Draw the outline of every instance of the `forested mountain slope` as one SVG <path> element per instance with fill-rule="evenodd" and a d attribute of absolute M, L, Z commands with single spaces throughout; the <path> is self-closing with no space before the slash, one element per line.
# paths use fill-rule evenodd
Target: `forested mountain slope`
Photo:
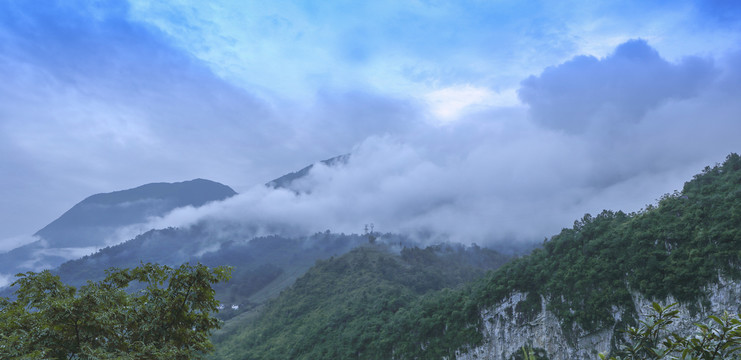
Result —
<path fill-rule="evenodd" d="M 131 268 L 149 262 L 172 266 L 177 266 L 185 262 L 200 263 L 211 267 L 222 266 L 233 266 L 232 279 L 215 287 L 217 297 L 225 306 L 219 317 L 226 319 L 248 310 L 273 297 L 313 266 L 316 260 L 341 255 L 368 241 L 365 236 L 338 234 L 326 232 L 304 237 L 267 236 L 247 238 L 234 234 L 215 234 L 209 231 L 206 226 L 195 226 L 188 228 L 172 228 L 150 231 L 124 243 L 102 249 L 95 254 L 62 264 L 55 272 L 68 284 L 82 285 L 88 280 L 100 280 L 108 267 Z M 381 241 L 406 241 L 386 234 Z M 237 305 L 238 309 L 232 309 L 231 305 Z"/>
<path fill-rule="evenodd" d="M 647 300 L 679 301 L 687 316 L 701 319 L 710 309 L 735 313 L 741 312 L 741 300 L 739 292 L 741 276 L 741 157 L 731 153 L 722 164 L 706 168 L 683 186 L 682 191 L 664 195 L 658 202 L 637 213 L 629 214 L 607 211 L 595 216 L 586 215 L 569 229 L 564 229 L 529 256 L 512 262 L 477 284 L 471 295 L 486 310 L 510 301 L 522 322 L 533 321 L 536 316 L 554 315 L 569 347 L 568 351 L 585 350 L 584 337 L 600 332 L 607 332 L 601 337 L 613 346 L 623 338 L 615 332 L 635 323 Z M 489 313 L 483 318 L 496 322 Z M 520 301 L 512 301 L 513 294 L 520 297 Z"/>
<path fill-rule="evenodd" d="M 651 299 L 662 300 L 670 296 L 693 311 L 709 305 L 707 288 L 726 279 L 738 281 L 741 277 L 741 157 L 731 153 L 723 164 L 707 167 L 684 185 L 682 191 L 664 195 L 658 202 L 635 214 L 605 211 L 596 216 L 585 215 L 570 228 L 553 237 L 530 255 L 512 262 L 478 282 L 468 295 L 484 310 L 506 301 L 511 294 L 524 294 L 524 299 L 514 302 L 514 309 L 524 320 L 533 319 L 541 310 L 543 303 L 548 311 L 555 315 L 566 338 L 572 344 L 576 344 L 579 335 L 605 329 L 620 329 L 635 322 L 637 316 L 635 295 Z M 469 347 L 477 342 L 450 343 L 449 353 L 456 347 Z M 477 316 L 470 321 L 482 327 L 482 316 Z M 463 329 L 450 329 L 443 337 L 447 338 Z M 740 302 L 728 311 L 739 312 Z"/>
<path fill-rule="evenodd" d="M 545 242 L 542 247 L 509 263 L 462 288 L 440 291 L 436 288 L 427 288 L 420 292 L 414 289 L 416 282 L 403 280 L 409 265 L 373 249 L 363 248 L 344 257 L 320 263 L 266 309 L 265 314 L 238 334 L 217 344 L 218 357 L 249 359 L 292 358 L 436 359 L 447 357 L 502 359 L 514 354 L 493 351 L 496 341 L 516 341 L 508 338 L 497 339 L 491 325 L 542 327 L 545 313 L 554 319 L 556 325 L 539 338 L 529 339 L 530 344 L 551 344 L 555 333 L 564 334 L 560 346 L 567 352 L 547 354 L 553 358 L 568 358 L 568 351 L 576 349 L 595 358 L 597 351 L 582 340 L 585 335 L 596 333 L 613 333 L 636 322 L 641 299 L 678 300 L 690 315 L 717 308 L 711 289 L 736 288 L 741 275 L 741 157 L 731 153 L 722 164 L 707 168 L 685 184 L 682 190 L 664 196 L 657 202 L 636 213 L 605 211 L 595 216 L 587 215 Z M 741 301 L 723 302 L 727 311 L 738 312 Z M 609 336 L 606 343 L 614 348 L 621 336 Z M 528 343 L 510 344 L 515 349 Z M 398 275 L 389 279 L 387 273 Z"/>
<path fill-rule="evenodd" d="M 214 359 L 316 359 L 387 358 L 396 341 L 390 337 L 387 328 L 401 309 L 410 308 L 425 294 L 430 294 L 445 288 L 455 288 L 468 281 L 481 277 L 485 271 L 502 265 L 508 258 L 492 250 L 458 245 L 440 245 L 421 249 L 416 247 L 403 249 L 397 254 L 386 244 L 370 244 L 355 249 L 340 257 L 319 261 L 289 289 L 267 305 L 258 319 L 229 334 L 221 334 L 214 339 L 217 343 Z"/>

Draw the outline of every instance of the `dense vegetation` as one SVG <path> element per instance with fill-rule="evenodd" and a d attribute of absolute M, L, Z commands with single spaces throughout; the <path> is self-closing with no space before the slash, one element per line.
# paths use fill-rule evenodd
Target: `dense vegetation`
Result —
<path fill-rule="evenodd" d="M 368 239 L 360 235 L 349 235 L 324 232 L 310 236 L 293 238 L 278 236 L 267 236 L 252 238 L 237 231 L 222 231 L 215 235 L 208 226 L 194 226 L 186 229 L 172 228 L 150 231 L 119 245 L 104 248 L 92 255 L 64 263 L 51 273 L 58 274 L 63 282 L 79 287 L 89 280 L 101 280 L 105 275 L 105 270 L 109 267 L 129 268 L 137 266 L 141 262 L 151 262 L 171 266 L 177 266 L 185 262 L 199 262 L 211 267 L 228 266 L 234 268 L 231 282 L 215 285 L 216 297 L 226 308 L 217 315 L 222 319 L 228 319 L 254 307 L 277 294 L 310 268 L 317 259 L 323 259 L 343 254 L 362 243 L 367 243 Z M 383 234 L 381 240 L 408 243 L 405 239 Z M 12 289 L 5 289 L 0 296 L 12 296 Z M 232 310 L 231 305 L 240 306 L 237 310 Z"/>
<path fill-rule="evenodd" d="M 678 310 L 674 309 L 676 303 L 663 307 L 655 302 L 651 305 L 653 310 L 639 326 L 626 329 L 626 334 L 630 337 L 630 342 L 621 346 L 616 357 L 610 357 L 610 360 L 656 360 L 665 359 L 680 360 L 701 359 L 705 360 L 722 359 L 741 359 L 741 315 L 737 314 L 733 316 L 727 313 L 709 316 L 706 323 L 696 323 L 697 332 L 689 336 L 682 336 L 667 330 L 668 326 L 679 319 Z M 603 354 L 599 354 L 601 359 L 608 358 Z"/>
<path fill-rule="evenodd" d="M 424 285 L 431 268 L 405 262 L 403 252 L 400 260 L 365 247 L 344 257 L 320 263 L 266 309 L 264 315 L 244 331 L 219 344 L 219 357 L 256 359 L 285 358 L 440 358 L 454 355 L 456 350 L 481 343 L 481 309 L 497 303 L 514 292 L 528 293 L 526 298 L 514 310 L 527 319 L 541 311 L 541 297 L 546 299 L 547 307 L 558 317 L 567 336 L 577 327 L 589 331 L 610 326 L 619 329 L 635 325 L 634 306 L 631 293 L 638 292 L 650 298 L 662 299 L 669 296 L 691 307 L 707 301 L 703 286 L 717 282 L 719 276 L 737 280 L 741 277 L 741 157 L 731 153 L 723 164 L 706 168 L 685 185 L 681 192 L 666 194 L 657 203 L 635 213 L 604 211 L 596 216 L 586 215 L 527 256 L 515 260 L 463 288 L 440 290 Z M 624 311 L 621 323 L 615 325 L 614 308 Z"/>
<path fill-rule="evenodd" d="M 397 255 L 384 245 L 369 245 L 355 249 L 341 257 L 318 261 L 316 265 L 276 300 L 268 304 L 261 317 L 255 322 L 218 344 L 214 359 L 340 359 L 359 358 L 372 359 L 389 358 L 394 346 L 398 346 L 397 340 L 389 337 L 394 320 L 402 311 L 412 317 L 416 309 L 413 305 L 424 295 L 445 288 L 452 288 L 483 275 L 485 270 L 500 266 L 507 258 L 491 250 L 474 247 L 439 246 L 424 248 L 405 248 Z M 448 297 L 453 303 L 459 300 L 453 291 L 442 291 L 433 297 L 438 300 Z M 433 335 L 436 329 L 418 326 L 408 331 L 419 331 L 422 336 Z M 467 318 L 460 313 L 459 318 Z"/>
<path fill-rule="evenodd" d="M 663 299 L 670 295 L 680 302 L 693 305 L 704 300 L 703 286 L 717 282 L 719 275 L 735 279 L 741 278 L 741 169 L 741 159 L 736 153 L 728 156 L 724 164 L 706 168 L 685 185 L 682 191 L 664 195 L 655 206 L 650 206 L 638 213 L 628 214 L 606 211 L 594 217 L 587 214 L 570 229 L 565 229 L 527 257 L 509 264 L 482 283 L 476 294 L 485 306 L 498 301 L 513 291 L 542 295 L 549 299 L 548 306 L 562 321 L 564 329 L 570 329 L 574 323 L 586 330 L 593 330 L 605 325 L 613 325 L 612 305 L 628 310 L 633 308 L 631 291 L 636 291 L 650 298 Z M 541 302 L 533 302 L 534 306 L 539 307 Z"/>
<path fill-rule="evenodd" d="M 101 280 L 75 288 L 64 284 L 53 272 L 27 273 L 17 281 L 16 300 L 0 299 L 0 349 L 3 356 L 40 358 L 93 357 L 189 358 L 202 355 L 211 348 L 207 334 L 219 324 L 213 315 L 220 299 L 250 313 L 221 313 L 228 329 L 212 338 L 217 347 L 213 358 L 236 359 L 392 358 L 401 359 L 437 359 L 454 356 L 456 351 L 482 343 L 480 310 L 498 303 L 515 292 L 526 293 L 525 299 L 513 308 L 520 319 L 530 320 L 542 310 L 542 300 L 558 318 L 567 337 L 574 335 L 574 329 L 630 328 L 638 336 L 647 330 L 636 323 L 632 295 L 637 292 L 658 300 L 669 296 L 691 308 L 707 303 L 704 287 L 723 278 L 741 280 L 741 157 L 731 153 L 722 164 L 706 168 L 679 191 L 665 195 L 656 203 L 636 213 L 605 211 L 595 216 L 586 215 L 527 255 L 502 265 L 508 258 L 488 249 L 443 245 L 419 249 L 402 238 L 335 234 L 326 232 L 303 238 L 263 237 L 246 241 L 237 234 L 228 239 L 216 238 L 204 227 L 157 230 L 60 267 L 61 276 L 78 285 L 85 279 L 99 279 L 107 266 L 131 267 L 141 261 L 156 261 L 172 265 L 196 259 L 209 266 L 234 265 L 234 280 L 227 286 L 215 284 L 227 278 L 227 270 L 209 271 L 205 266 L 173 268 L 151 264 L 135 270 L 112 270 Z M 718 317 L 730 335 L 737 334 L 737 320 Z M 676 348 L 693 346 L 691 339 L 673 338 Z M 541 357 L 542 353 L 524 351 L 511 357 Z M 619 324 L 615 324 L 614 309 L 624 312 Z M 284 290 L 277 298 L 261 305 Z"/>
<path fill-rule="evenodd" d="M 707 167 L 684 186 L 683 191 L 663 196 L 655 207 L 651 205 L 638 213 L 604 212 L 594 217 L 587 214 L 570 228 L 553 237 L 529 255 L 511 262 L 476 283 L 464 297 L 483 307 L 495 304 L 514 292 L 525 292 L 529 296 L 517 309 L 524 316 L 530 316 L 541 310 L 540 295 L 547 299 L 547 306 L 560 320 L 565 333 L 570 335 L 575 324 L 587 331 L 614 325 L 613 306 L 625 311 L 622 324 L 615 324 L 618 329 L 636 324 L 631 292 L 636 291 L 648 297 L 661 299 L 671 295 L 678 301 L 690 306 L 706 301 L 703 286 L 717 282 L 719 275 L 732 279 L 741 279 L 741 156 L 730 154 L 722 165 Z M 481 324 L 479 316 L 472 316 L 468 326 L 440 321 L 447 329 L 441 340 L 442 350 L 427 345 L 425 351 L 450 352 L 454 349 L 476 344 L 477 337 L 459 342 L 460 334 L 470 331 L 470 324 Z M 444 311 L 463 311 L 465 306 L 453 304 L 453 308 Z M 417 321 L 426 321 L 428 315 Z"/>
<path fill-rule="evenodd" d="M 149 264 L 132 269 L 110 269 L 103 281 L 89 283 L 79 288 L 63 284 L 59 278 L 49 272 L 19 274 L 15 301 L 0 297 L 0 353 L 4 359 L 190 359 L 199 357 L 211 349 L 210 332 L 219 326 L 219 322 L 212 314 L 217 311 L 218 302 L 214 297 L 213 284 L 228 280 L 231 272 L 226 268 L 210 269 L 202 265 L 182 265 L 178 268 Z M 126 290 L 134 282 L 142 289 L 131 293 Z"/>

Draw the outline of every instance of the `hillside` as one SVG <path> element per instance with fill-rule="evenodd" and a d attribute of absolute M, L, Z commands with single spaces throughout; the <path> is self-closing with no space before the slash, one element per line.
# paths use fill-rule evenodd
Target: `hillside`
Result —
<path fill-rule="evenodd" d="M 131 189 L 93 195 L 79 202 L 55 220 L 34 234 L 39 240 L 9 251 L 0 255 L 0 273 L 13 274 L 20 272 L 47 268 L 51 269 L 70 259 L 74 259 L 108 245 L 109 238 L 123 227 L 144 223 L 151 217 L 164 215 L 178 207 L 190 206 L 199 207 L 209 202 L 222 200 L 237 194 L 230 187 L 216 182 L 200 179 L 175 183 L 151 183 Z"/>
<path fill-rule="evenodd" d="M 696 312 L 702 307 L 709 308 L 707 287 L 727 279 L 741 280 L 741 157 L 732 153 L 721 166 L 708 167 L 685 184 L 682 191 L 663 196 L 656 205 L 650 205 L 638 213 L 604 212 L 596 216 L 587 215 L 546 242 L 529 256 L 513 261 L 475 284 L 466 296 L 478 304 L 480 312 L 468 321 L 483 330 L 483 311 L 508 301 L 513 294 L 523 294 L 518 301 L 512 301 L 514 314 L 522 324 L 541 314 L 542 305 L 555 316 L 567 341 L 576 346 L 579 336 L 601 330 L 615 331 L 636 322 L 640 306 L 634 302 L 635 294 L 651 299 L 663 300 L 670 296 Z M 458 326 L 441 335 L 446 345 L 438 350 L 453 354 L 454 350 L 478 345 L 494 339 L 455 341 L 457 334 L 467 330 Z M 725 309 L 734 312 L 741 310 L 737 308 Z M 512 344 L 514 349 L 525 344 Z M 620 336 L 611 338 L 620 341 Z"/>
<path fill-rule="evenodd" d="M 222 200 L 237 194 L 230 187 L 216 182 L 202 179 L 195 179 L 188 181 L 173 183 L 151 183 L 130 189 L 92 195 L 77 204 L 58 218 L 34 234 L 46 240 L 50 247 L 74 247 L 100 245 L 100 239 L 80 233 L 86 230 L 99 229 L 103 230 L 146 221 L 150 217 L 163 215 L 176 208 L 187 206 L 199 207 L 209 202 Z"/>
<path fill-rule="evenodd" d="M 320 261 L 275 300 L 269 303 L 257 320 L 249 319 L 240 327 L 228 324 L 232 331 L 217 333 L 215 359 L 320 359 L 385 358 L 394 341 L 384 336 L 384 330 L 400 309 L 407 308 L 425 295 L 446 288 L 455 288 L 468 281 L 481 277 L 485 271 L 500 266 L 509 259 L 495 251 L 476 247 L 442 245 L 421 249 L 416 247 L 403 249 L 397 254 L 386 245 L 366 245 L 355 249 L 340 257 Z"/>
<path fill-rule="evenodd" d="M 186 262 L 199 263 L 212 267 L 224 265 L 233 267 L 232 280 L 216 287 L 216 296 L 226 307 L 219 316 L 223 319 L 231 318 L 256 306 L 273 297 L 307 271 L 317 260 L 341 255 L 366 242 L 368 238 L 358 235 L 335 234 L 327 232 L 304 237 L 289 238 L 280 236 L 242 237 L 237 234 L 213 234 L 204 226 L 195 226 L 186 229 L 176 228 L 152 230 L 124 243 L 102 249 L 97 253 L 64 263 L 55 271 L 65 283 L 80 285 L 89 280 L 100 280 L 108 267 L 131 268 L 147 262 L 176 266 Z M 404 239 L 388 235 L 382 237 L 382 241 L 406 242 Z M 239 309 L 233 310 L 230 305 L 237 305 Z"/>
<path fill-rule="evenodd" d="M 272 188 L 281 188 L 293 190 L 293 191 L 298 193 L 307 190 L 305 189 L 297 189 L 294 185 L 309 174 L 310 171 L 314 168 L 315 164 L 311 164 L 297 171 L 289 173 L 268 182 L 265 185 Z M 347 154 L 320 161 L 319 164 L 331 167 L 346 164 L 350 158 L 350 154 Z"/>
<path fill-rule="evenodd" d="M 321 262 L 267 308 L 264 313 L 231 338 L 219 339 L 217 357 L 257 359 L 278 358 L 394 358 L 401 359 L 457 357 L 468 359 L 497 359 L 511 357 L 519 347 L 529 344 L 542 349 L 550 358 L 596 357 L 597 345 L 614 349 L 622 338 L 616 335 L 620 328 L 637 323 L 640 308 L 647 299 L 679 301 L 689 317 L 724 306 L 724 311 L 741 311 L 741 302 L 719 298 L 710 289 L 724 287 L 735 291 L 741 274 L 741 157 L 731 153 L 723 164 L 708 167 L 685 184 L 682 190 L 664 196 L 657 202 L 636 213 L 605 211 L 595 216 L 588 214 L 543 243 L 542 247 L 489 273 L 484 277 L 456 290 L 439 290 L 445 285 L 417 290 L 403 276 L 410 267 L 401 260 L 372 249 L 360 249 L 342 258 Z M 541 328 L 552 317 L 552 327 L 542 333 L 525 332 L 532 337 L 524 339 L 501 337 L 497 331 L 510 334 L 516 327 Z M 586 342 L 591 333 L 600 335 L 597 343 Z"/>

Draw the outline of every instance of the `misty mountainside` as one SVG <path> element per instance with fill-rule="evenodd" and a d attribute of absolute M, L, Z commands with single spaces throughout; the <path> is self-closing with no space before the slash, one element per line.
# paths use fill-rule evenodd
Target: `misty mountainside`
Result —
<path fill-rule="evenodd" d="M 105 278 L 105 271 L 110 268 L 132 268 L 144 263 L 156 263 L 173 267 L 186 263 L 200 263 L 210 267 L 229 266 L 233 267 L 232 280 L 215 286 L 216 298 L 225 306 L 217 316 L 222 319 L 228 319 L 252 309 L 275 297 L 284 289 L 292 284 L 319 260 L 341 255 L 369 241 L 369 236 L 373 235 L 373 241 L 397 248 L 414 246 L 418 244 L 402 236 L 390 234 L 338 234 L 327 231 L 308 236 L 290 237 L 274 235 L 253 237 L 244 235 L 237 230 L 215 229 L 215 224 L 206 223 L 185 228 L 168 228 L 149 231 L 123 243 L 101 249 L 96 253 L 66 262 L 52 271 L 68 284 L 79 286 L 89 281 L 97 281 Z M 13 288 L 6 288 L 0 294 L 12 297 Z"/>
<path fill-rule="evenodd" d="M 359 248 L 342 257 L 320 262 L 261 311 L 237 326 L 239 318 L 228 321 L 224 330 L 215 336 L 216 352 L 213 358 L 272 359 L 356 358 L 361 359 L 513 359 L 524 345 L 538 348 L 541 355 L 551 359 L 596 358 L 598 352 L 614 351 L 626 340 L 620 330 L 637 324 L 646 301 L 679 302 L 684 315 L 700 317 L 677 322 L 691 327 L 711 310 L 738 313 L 741 307 L 741 281 L 741 157 L 731 153 L 722 164 L 706 168 L 685 184 L 682 190 L 664 195 L 657 203 L 634 213 L 606 211 L 594 216 L 588 214 L 546 241 L 530 254 L 511 261 L 480 278 L 460 286 L 464 271 L 451 270 L 429 258 L 415 263 L 416 256 L 425 256 L 427 250 L 406 250 L 397 255 L 372 247 Z"/>
<path fill-rule="evenodd" d="M 459 244 L 442 244 L 423 248 L 390 246 L 387 242 L 361 245 L 342 256 L 320 261 L 277 298 L 255 313 L 229 320 L 223 329 L 215 334 L 216 351 L 211 357 L 215 359 L 329 359 L 374 358 L 376 354 L 387 354 L 394 341 L 384 332 L 401 310 L 408 312 L 429 294 L 434 300 L 452 293 L 439 290 L 457 288 L 466 282 L 482 277 L 487 270 L 495 269 L 510 259 L 494 250 L 472 246 L 466 247 Z"/>
<path fill-rule="evenodd" d="M 173 183 L 151 183 L 131 189 L 93 195 L 78 203 L 58 218 L 34 234 L 39 240 L 0 255 L 0 273 L 11 273 L 55 267 L 67 260 L 77 258 L 107 245 L 113 235 L 121 229 L 146 223 L 149 218 L 164 215 L 177 208 L 187 206 L 198 207 L 210 202 L 223 200 L 236 194 L 229 186 L 203 179 Z"/>
<path fill-rule="evenodd" d="M 237 194 L 230 187 L 213 181 L 202 179 L 196 179 L 188 181 L 173 183 L 152 183 L 126 190 L 98 194 L 90 196 L 74 206 L 57 219 L 38 231 L 35 235 L 43 238 L 52 247 L 76 247 L 98 245 L 100 240 L 96 237 L 86 236 L 84 230 L 95 231 L 100 235 L 104 235 L 103 231 L 110 227 L 114 228 L 146 221 L 149 217 L 160 216 L 176 208 L 186 206 L 199 207 L 209 202 L 222 200 Z"/>
<path fill-rule="evenodd" d="M 216 286 L 217 299 L 226 305 L 237 305 L 239 312 L 227 307 L 221 316 L 230 317 L 249 309 L 276 295 L 312 266 L 316 260 L 343 254 L 355 247 L 368 241 L 365 236 L 337 234 L 326 232 L 303 237 L 264 236 L 244 239 L 238 235 L 213 235 L 206 226 L 195 226 L 187 229 L 173 228 L 150 231 L 124 243 L 102 249 L 94 254 L 64 263 L 55 271 L 64 282 L 75 285 L 83 284 L 88 280 L 98 280 L 104 277 L 106 269 L 111 267 L 130 268 L 149 262 L 178 267 L 182 263 L 200 263 L 212 267 L 224 265 L 234 267 L 231 281 Z M 380 238 L 398 243 L 406 240 L 387 235 Z"/>
<path fill-rule="evenodd" d="M 299 185 L 300 180 L 306 177 L 316 164 L 311 164 L 295 172 L 292 172 L 275 179 L 265 184 L 267 186 L 273 188 L 282 188 L 291 190 L 297 193 L 311 191 L 300 184 Z M 332 158 L 320 161 L 317 163 L 325 166 L 332 167 L 346 164 L 350 158 L 351 154 L 346 154 L 338 156 Z"/>

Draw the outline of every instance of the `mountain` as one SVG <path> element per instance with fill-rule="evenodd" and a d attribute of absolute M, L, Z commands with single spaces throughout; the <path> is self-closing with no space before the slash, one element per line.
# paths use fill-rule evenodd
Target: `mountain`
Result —
<path fill-rule="evenodd" d="M 196 262 L 211 266 L 224 265 L 234 267 L 232 280 L 216 287 L 216 297 L 224 306 L 217 317 L 228 322 L 219 336 L 226 338 L 234 331 L 244 328 L 268 303 L 305 274 L 312 266 L 347 253 L 377 253 L 378 258 L 399 265 L 386 269 L 404 278 L 393 278 L 417 297 L 428 290 L 455 286 L 483 275 L 485 270 L 498 267 L 510 258 L 488 249 L 448 245 L 418 250 L 419 244 L 401 235 L 369 233 L 364 235 L 332 233 L 328 231 L 307 236 L 289 237 L 274 235 L 256 237 L 249 224 L 227 224 L 206 220 L 185 228 L 152 229 L 122 243 L 102 248 L 92 254 L 62 263 L 58 268 L 53 270 L 66 283 L 79 286 L 90 280 L 101 280 L 109 267 L 131 268 L 147 262 L 155 262 L 163 265 L 176 266 L 186 262 Z M 204 180 L 173 184 L 150 184 L 132 190 L 90 196 L 36 234 L 51 239 L 46 242 L 55 246 L 78 246 L 87 244 L 72 236 L 92 229 L 101 236 L 122 226 L 144 222 L 148 216 L 156 216 L 173 208 L 186 205 L 199 206 L 211 200 L 233 195 L 232 189 L 215 187 L 211 193 L 191 187 Z M 295 186 L 315 165 L 311 166 L 269 182 L 266 186 L 296 190 Z M 345 155 L 322 161 L 324 166 L 335 166 L 347 163 L 349 156 Z M 12 289 L 5 289 L 3 295 L 12 297 Z M 57 247 L 48 251 L 58 251 Z M 190 196 L 178 196 L 183 193 Z"/>
<path fill-rule="evenodd" d="M 208 223 L 187 228 L 171 228 L 149 231 L 121 244 L 104 248 L 94 254 L 64 263 L 53 271 L 66 283 L 78 286 L 89 280 L 101 280 L 109 267 L 132 268 L 144 263 L 151 262 L 171 266 L 178 266 L 184 262 L 200 263 L 213 267 L 222 265 L 233 267 L 233 278 L 228 282 L 216 287 L 216 298 L 225 304 L 240 306 L 235 310 L 228 308 L 219 315 L 222 319 L 230 318 L 253 308 L 274 297 L 315 264 L 316 260 L 339 256 L 369 241 L 366 236 L 338 234 L 324 232 L 302 237 L 264 236 L 255 237 L 242 235 L 238 232 L 213 231 Z M 379 237 L 379 241 L 411 245 L 404 238 L 387 234 Z"/>
<path fill-rule="evenodd" d="M 225 227 L 217 222 L 203 222 L 187 228 L 151 230 L 126 242 L 64 264 L 55 271 L 65 281 L 75 284 L 100 278 L 109 266 L 132 267 L 146 260 L 175 266 L 185 261 L 234 266 L 234 279 L 216 288 L 216 294 L 226 307 L 217 315 L 225 321 L 223 329 L 213 336 L 216 347 L 214 358 L 264 359 L 274 358 L 443 359 L 517 359 L 523 346 L 534 348 L 539 359 L 595 359 L 598 353 L 615 351 L 625 339 L 620 330 L 646 319 L 642 312 L 651 301 L 678 302 L 682 320 L 671 324 L 671 330 L 684 334 L 711 313 L 741 312 L 741 157 L 731 153 L 722 164 L 707 167 L 685 184 L 682 190 L 664 195 L 656 204 L 634 213 L 608 211 L 580 218 L 527 255 L 511 260 L 487 248 L 440 245 L 423 248 L 403 236 L 391 234 L 344 235 L 325 232 L 303 237 L 257 236 L 248 229 Z M 275 184 L 295 191 L 308 170 L 304 168 Z"/>
<path fill-rule="evenodd" d="M 179 207 L 189 206 L 198 207 L 212 201 L 222 200 L 237 194 L 229 186 L 203 179 L 196 179 L 190 181 L 171 183 L 151 183 L 131 189 L 93 195 L 75 205 L 61 216 L 34 234 L 44 239 L 50 247 L 79 247 L 100 245 L 100 239 L 106 235 L 106 231 L 128 225 L 145 222 L 150 217 L 161 216 Z"/>
<path fill-rule="evenodd" d="M 149 231 L 123 243 L 101 249 L 96 253 L 66 262 L 51 272 L 59 276 L 63 282 L 76 286 L 84 285 L 88 280 L 94 281 L 101 280 L 105 275 L 105 270 L 112 267 L 123 268 L 134 268 L 142 263 L 153 262 L 174 267 L 186 262 L 203 264 L 212 267 L 225 265 L 233 268 L 232 279 L 215 287 L 216 297 L 224 306 L 218 316 L 221 320 L 229 320 L 227 326 L 241 328 L 244 321 L 258 313 L 264 304 L 278 295 L 319 261 L 343 255 L 370 242 L 369 236 L 373 235 L 373 242 L 379 247 L 393 251 L 407 252 L 406 248 L 415 248 L 418 244 L 402 236 L 390 234 L 338 234 L 327 231 L 303 237 L 263 236 L 256 237 L 245 236 L 238 231 L 213 230 L 212 224 L 205 223 L 185 228 L 169 228 Z M 494 261 L 502 264 L 509 258 L 486 249 L 486 256 L 465 255 L 469 262 L 481 267 Z M 0 296 L 12 296 L 13 289 L 7 288 L 0 292 Z M 444 267 L 434 269 L 439 273 Z M 438 286 L 428 282 L 426 286 Z"/>
<path fill-rule="evenodd" d="M 494 251 L 483 248 L 446 244 L 422 248 L 414 247 L 396 250 L 386 245 L 377 243 L 360 246 L 339 257 L 320 261 L 275 300 L 267 304 L 257 319 L 235 319 L 214 336 L 217 351 L 211 357 L 217 359 L 342 359 L 362 358 L 377 359 L 387 358 L 394 343 L 393 339 L 383 339 L 383 330 L 399 311 L 408 308 L 421 299 L 444 288 L 455 288 L 466 282 L 479 278 L 488 270 L 497 268 L 510 259 Z"/>
<path fill-rule="evenodd" d="M 302 188 L 294 186 L 302 179 L 305 178 L 314 167 L 316 164 L 311 164 L 295 172 L 292 172 L 275 179 L 265 184 L 267 186 L 273 188 L 282 188 L 292 190 L 295 192 L 302 192 Z M 319 163 L 325 166 L 332 167 L 346 164 L 350 158 L 350 154 L 346 154 L 338 156 L 332 158 L 320 161 Z"/>
<path fill-rule="evenodd" d="M 314 358 L 401 359 L 514 359 L 521 355 L 522 347 L 535 348 L 539 359 L 596 359 L 598 353 L 613 352 L 626 340 L 620 330 L 646 319 L 643 312 L 652 300 L 667 303 L 678 302 L 682 319 L 671 324 L 670 329 L 685 335 L 710 314 L 741 312 L 741 157 L 731 153 L 722 164 L 707 168 L 685 184 L 682 190 L 663 196 L 658 203 L 635 213 L 605 211 L 595 216 L 588 214 L 546 241 L 529 255 L 518 258 L 472 282 L 449 290 L 447 276 L 458 273 L 430 259 L 427 267 L 407 262 L 403 250 L 399 256 L 371 248 L 360 248 L 342 257 L 320 262 L 261 311 L 237 324 L 237 318 L 226 323 L 227 331 L 216 335 L 216 358 L 262 359 L 277 358 L 308 359 Z"/>
<path fill-rule="evenodd" d="M 480 282 L 472 296 L 481 302 L 480 312 L 474 320 L 481 324 L 482 342 L 460 344 L 464 354 L 459 354 L 459 359 L 494 359 L 514 352 L 524 345 L 541 348 L 553 359 L 594 358 L 595 352 L 610 352 L 625 339 L 620 331 L 645 319 L 644 312 L 653 300 L 668 303 L 678 302 L 681 319 L 670 326 L 671 330 L 687 336 L 694 329 L 693 322 L 706 321 L 708 314 L 741 313 L 741 166 L 741 156 L 731 153 L 723 164 L 708 167 L 684 184 L 683 190 L 664 195 L 656 205 L 649 205 L 642 211 L 630 214 L 606 211 L 594 217 L 587 215 L 548 241 L 529 256 L 513 262 Z"/>
<path fill-rule="evenodd" d="M 194 180 L 174 183 L 153 183 L 126 190 L 93 195 L 75 205 L 61 216 L 38 231 L 34 235 L 38 240 L 7 252 L 0 254 L 0 277 L 25 271 L 53 268 L 68 260 L 75 259 L 127 238 L 132 238 L 151 229 L 144 226 L 149 218 L 161 216 L 177 208 L 186 206 L 199 207 L 209 202 L 223 200 L 237 194 L 234 190 L 225 185 L 205 179 Z M 312 164 L 300 170 L 289 173 L 265 184 L 267 187 L 289 189 L 296 192 L 304 191 L 295 185 L 305 177 L 316 164 Z M 318 162 L 328 167 L 345 164 L 351 155 L 347 154 Z"/>
<path fill-rule="evenodd" d="M 176 208 L 187 206 L 199 207 L 209 202 L 222 200 L 237 194 L 229 186 L 203 179 L 196 179 L 189 181 L 174 183 L 153 183 L 126 190 L 93 195 L 78 203 L 58 218 L 34 234 L 39 240 L 0 255 L 0 273 L 13 273 L 35 269 L 55 267 L 67 260 L 92 252 L 96 249 L 108 245 L 107 241 L 121 228 L 145 223 L 150 217 L 162 216 Z"/>

